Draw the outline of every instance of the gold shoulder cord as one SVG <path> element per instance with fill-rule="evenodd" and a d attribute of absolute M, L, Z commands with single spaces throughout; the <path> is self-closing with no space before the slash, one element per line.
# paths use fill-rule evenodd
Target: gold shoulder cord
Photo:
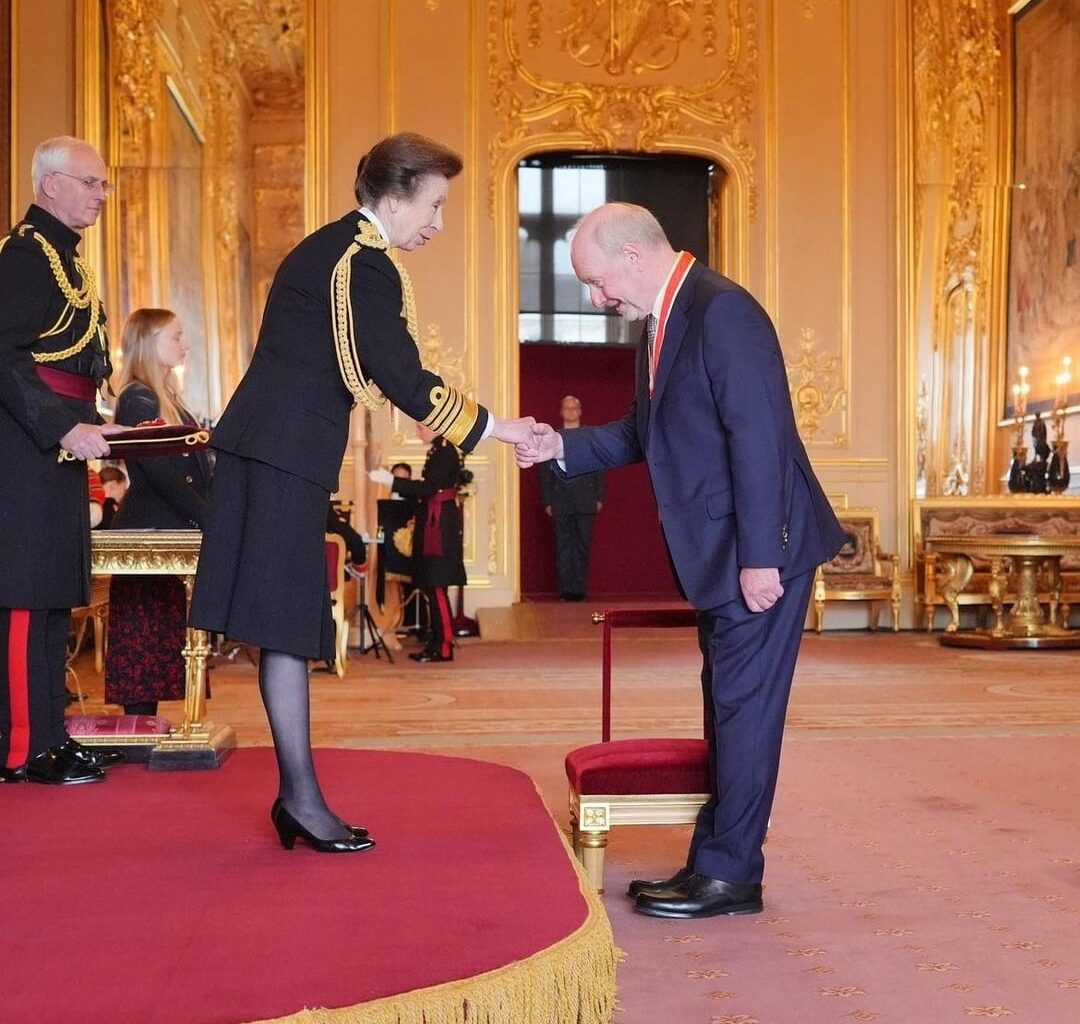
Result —
<path fill-rule="evenodd" d="M 335 267 L 331 283 L 331 311 L 336 353 L 340 372 L 345 385 L 358 401 L 373 412 L 386 404 L 386 399 L 375 383 L 366 378 L 361 367 L 350 295 L 352 258 L 362 248 L 372 248 L 385 252 L 399 274 L 402 291 L 402 312 L 408 332 L 416 343 L 418 336 L 418 322 L 414 290 L 408 273 L 376 227 L 368 221 L 362 221 L 358 233 Z M 476 403 L 451 386 L 437 384 L 428 395 L 434 409 L 422 422 L 454 444 L 460 445 L 471 432 L 479 414 Z"/>
<path fill-rule="evenodd" d="M 375 411 L 385 405 L 386 399 L 375 383 L 366 378 L 362 369 L 356 341 L 355 323 L 350 298 L 352 258 L 362 247 L 385 251 L 399 273 L 403 297 L 402 311 L 410 336 L 417 341 L 417 318 L 413 288 L 407 273 L 395 257 L 389 252 L 387 243 L 374 225 L 367 221 L 362 221 L 355 238 L 336 265 L 331 280 L 331 313 L 337 359 L 343 382 L 356 399 L 368 409 Z"/>
<path fill-rule="evenodd" d="M 89 322 L 85 334 L 68 348 L 60 351 L 30 354 L 36 363 L 59 362 L 77 354 L 87 347 L 100 328 L 101 303 L 96 290 L 93 274 L 89 267 L 81 257 L 75 256 L 75 266 L 82 279 L 82 286 L 76 289 L 68 279 L 59 255 L 55 249 L 41 234 L 28 225 L 23 225 L 18 229 L 21 237 L 28 233 L 37 241 L 48 261 L 57 284 L 66 301 L 66 306 L 53 326 L 39 335 L 39 339 L 55 336 L 69 328 L 77 310 L 89 308 Z M 0 252 L 11 236 L 7 235 L 0 242 Z"/>

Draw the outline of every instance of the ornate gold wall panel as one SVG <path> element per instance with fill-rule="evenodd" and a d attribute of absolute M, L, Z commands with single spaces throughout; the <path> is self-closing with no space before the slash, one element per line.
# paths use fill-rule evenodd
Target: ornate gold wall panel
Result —
<path fill-rule="evenodd" d="M 918 392 L 924 396 L 916 482 L 918 495 L 995 493 L 1001 467 L 989 464 L 994 455 L 995 334 L 1000 331 L 1000 263 L 1003 257 L 1003 220 L 1007 197 L 1003 141 L 1006 130 L 1007 66 L 1003 47 L 1008 18 L 1003 0 L 914 0 L 912 20 L 915 310 L 916 319 Z"/>

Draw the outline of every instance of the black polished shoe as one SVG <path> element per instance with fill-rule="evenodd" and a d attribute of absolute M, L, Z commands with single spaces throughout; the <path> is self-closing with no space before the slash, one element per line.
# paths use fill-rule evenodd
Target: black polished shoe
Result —
<path fill-rule="evenodd" d="M 362 852 L 375 847 L 375 841 L 366 834 L 362 836 L 356 834 L 350 826 L 346 826 L 350 833 L 348 838 L 333 840 L 327 840 L 316 837 L 300 824 L 295 819 L 279 800 L 275 802 L 271 814 L 271 819 L 284 848 L 291 850 L 297 838 L 303 839 L 310 847 L 318 852 L 335 853 Z"/>
<path fill-rule="evenodd" d="M 26 779 L 30 782 L 53 785 L 72 785 L 105 781 L 105 775 L 102 769 L 82 762 L 66 751 L 64 746 L 50 749 L 28 761 L 26 765 Z"/>
<path fill-rule="evenodd" d="M 454 658 L 452 649 L 448 655 L 443 655 L 437 651 L 429 650 L 410 654 L 410 658 L 420 663 L 445 662 L 452 662 Z"/>
<path fill-rule="evenodd" d="M 702 918 L 723 915 L 731 916 L 754 914 L 763 911 L 763 905 L 760 884 L 735 884 L 697 874 L 691 874 L 685 881 L 675 888 L 658 894 L 642 893 L 635 900 L 634 911 L 650 916 L 669 918 Z"/>
<path fill-rule="evenodd" d="M 643 893 L 659 894 L 666 891 L 687 881 L 693 873 L 693 869 L 688 866 L 682 868 L 669 878 L 660 880 L 651 880 L 635 879 L 630 882 L 627 890 L 628 896 L 633 899 Z"/>
<path fill-rule="evenodd" d="M 28 781 L 27 776 L 27 768 L 25 764 L 14 768 L 0 768 L 0 783 L 22 783 Z"/>
<path fill-rule="evenodd" d="M 339 816 L 338 820 L 352 835 L 358 838 L 362 838 L 366 837 L 370 834 L 366 828 L 359 826 L 354 826 L 344 821 Z M 271 809 L 271 819 L 273 822 L 283 805 L 282 800 L 279 796 L 274 802 Z"/>
<path fill-rule="evenodd" d="M 104 770 L 124 762 L 124 755 L 118 751 L 108 750 L 95 750 L 81 744 L 70 738 L 65 744 L 57 749 L 64 752 L 79 763 Z"/>

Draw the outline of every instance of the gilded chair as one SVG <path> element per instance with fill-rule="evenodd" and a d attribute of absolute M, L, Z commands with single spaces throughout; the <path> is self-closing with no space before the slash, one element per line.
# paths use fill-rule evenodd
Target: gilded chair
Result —
<path fill-rule="evenodd" d="M 345 570 L 347 551 L 344 540 L 341 536 L 327 533 L 325 537 L 325 545 L 327 568 L 327 576 L 331 600 L 331 612 L 335 627 L 335 654 L 333 668 L 339 678 L 344 676 L 348 645 L 348 606 L 346 602 L 346 575 Z"/>
<path fill-rule="evenodd" d="M 900 624 L 901 587 L 898 556 L 881 550 L 878 511 L 873 508 L 848 508 L 836 512 L 846 537 L 844 545 L 834 559 L 816 569 L 813 600 L 816 632 L 822 632 L 826 602 L 834 601 L 864 601 L 870 604 L 870 630 L 877 630 L 882 603 L 890 604 L 893 632 L 899 631 Z"/>

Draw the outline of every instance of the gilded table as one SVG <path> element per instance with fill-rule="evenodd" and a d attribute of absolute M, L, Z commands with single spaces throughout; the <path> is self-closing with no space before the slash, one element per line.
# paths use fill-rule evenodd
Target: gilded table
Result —
<path fill-rule="evenodd" d="M 182 723 L 163 737 L 122 737 L 129 742 L 157 741 L 150 760 L 150 768 L 185 768 L 216 767 L 237 742 L 230 726 L 217 726 L 204 719 L 206 708 L 206 666 L 210 648 L 207 632 L 188 627 L 183 652 L 186 668 L 184 716 Z M 92 575 L 176 575 L 181 577 L 190 602 L 201 542 L 201 532 L 196 530 L 111 530 L 91 533 Z M 114 745 L 118 737 L 81 737 L 81 742 Z"/>
<path fill-rule="evenodd" d="M 926 549 L 935 552 L 945 580 L 940 588 L 950 613 L 950 621 L 941 639 L 942 644 L 995 649 L 1012 648 L 1059 648 L 1080 647 L 1080 631 L 1057 624 L 1062 585 L 1060 567 L 1062 557 L 1080 552 L 1080 536 L 1051 537 L 1034 534 L 989 534 L 985 535 L 929 536 L 924 542 Z M 989 593 L 994 616 L 993 626 L 987 629 L 959 630 L 958 598 L 974 574 L 973 558 L 985 559 L 990 565 Z M 1038 599 L 1040 570 L 1049 595 L 1050 615 L 1046 616 Z M 1015 600 L 1006 615 L 1004 609 L 1006 595 L 1015 591 Z"/>

